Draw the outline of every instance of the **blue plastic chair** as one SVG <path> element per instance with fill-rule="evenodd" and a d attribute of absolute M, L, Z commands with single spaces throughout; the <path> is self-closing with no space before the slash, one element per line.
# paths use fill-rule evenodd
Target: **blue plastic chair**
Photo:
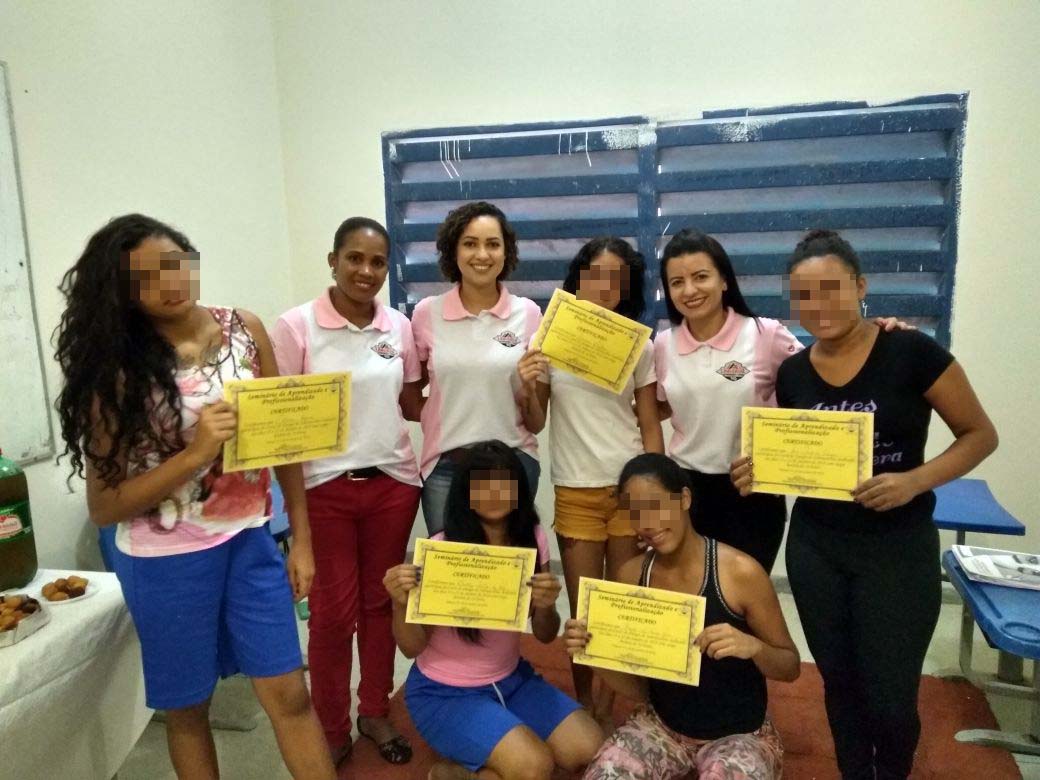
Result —
<path fill-rule="evenodd" d="M 939 529 L 952 530 L 956 533 L 957 544 L 966 544 L 967 531 L 1020 536 L 1025 535 L 1025 526 L 1001 506 L 983 479 L 960 478 L 937 488 L 935 492 L 937 501 L 934 513 L 934 523 Z"/>

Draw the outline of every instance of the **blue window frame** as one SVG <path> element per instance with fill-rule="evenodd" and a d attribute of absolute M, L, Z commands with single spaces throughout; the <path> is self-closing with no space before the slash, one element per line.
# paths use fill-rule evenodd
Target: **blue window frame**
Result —
<path fill-rule="evenodd" d="M 585 240 L 608 233 L 628 239 L 648 258 L 647 321 L 655 325 L 666 317 L 655 257 L 676 230 L 693 226 L 718 237 L 732 257 L 745 295 L 755 312 L 788 321 L 790 314 L 782 283 L 787 258 L 803 231 L 816 226 L 842 231 L 860 253 L 869 280 L 868 314 L 897 316 L 911 321 L 949 346 L 961 161 L 968 95 L 948 93 L 879 106 L 858 102 L 705 112 L 700 119 L 667 122 L 639 116 L 593 121 L 445 128 L 384 134 L 382 139 L 388 226 L 392 241 L 391 304 L 408 314 L 419 299 L 447 289 L 436 264 L 435 233 L 446 213 L 461 203 L 484 198 L 500 205 L 518 232 L 521 261 L 509 288 L 544 305 L 563 278 L 568 263 Z"/>

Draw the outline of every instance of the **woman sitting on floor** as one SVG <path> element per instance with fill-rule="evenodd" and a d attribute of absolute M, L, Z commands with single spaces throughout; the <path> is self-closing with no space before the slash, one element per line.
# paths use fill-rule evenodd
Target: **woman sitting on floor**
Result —
<path fill-rule="evenodd" d="M 698 687 L 606 670 L 596 670 L 610 687 L 641 705 L 601 748 L 586 772 L 585 780 L 661 780 L 691 776 L 707 780 L 735 779 L 768 780 L 781 777 L 783 750 L 780 737 L 766 716 L 766 678 L 791 681 L 799 677 L 799 654 L 791 638 L 771 581 L 759 563 L 748 555 L 696 532 L 697 503 L 682 468 L 665 455 L 647 453 L 629 460 L 619 478 L 619 504 L 649 550 L 620 567 L 619 581 L 706 597 L 705 629 L 696 640 L 703 654 Z M 565 634 L 568 653 L 582 652 L 590 638 L 585 621 L 568 620 Z"/>
<path fill-rule="evenodd" d="M 430 778 L 549 778 L 557 765 L 572 771 L 586 765 L 604 740 L 597 722 L 571 698 L 543 680 L 519 654 L 520 633 L 428 626 L 405 622 L 408 592 L 417 586 L 421 573 L 411 563 L 391 567 L 383 581 L 393 601 L 393 632 L 398 645 L 405 656 L 416 659 L 405 686 L 405 703 L 418 732 L 433 749 L 451 763 L 439 764 L 430 772 Z M 561 623 L 555 605 L 562 584 L 549 570 L 548 542 L 537 516 L 524 467 L 513 449 L 496 440 L 469 447 L 455 473 L 447 499 L 445 531 L 431 538 L 452 541 L 538 549 L 538 570 L 531 579 L 532 632 L 539 641 L 550 644 L 556 637 Z"/>

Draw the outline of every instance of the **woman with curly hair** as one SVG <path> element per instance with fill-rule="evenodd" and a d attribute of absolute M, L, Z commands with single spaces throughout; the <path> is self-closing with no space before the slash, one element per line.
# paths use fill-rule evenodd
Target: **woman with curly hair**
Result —
<path fill-rule="evenodd" d="M 271 344 L 259 319 L 248 311 L 198 305 L 198 252 L 181 232 L 146 216 L 131 214 L 114 219 L 94 234 L 60 286 L 68 304 L 57 330 L 57 358 L 65 379 L 58 403 L 64 443 L 75 473 L 86 477 L 88 512 L 97 526 L 117 525 L 115 567 L 142 646 L 147 705 L 167 712 L 168 749 L 178 777 L 217 778 L 218 764 L 208 718 L 209 702 L 218 677 L 241 672 L 251 677 L 256 695 L 271 720 L 286 765 L 296 778 L 334 778 L 335 772 L 305 685 L 292 601 L 308 594 L 314 569 L 300 466 L 278 467 L 295 540 L 286 569 L 266 525 L 270 512 L 268 470 L 222 473 L 221 448 L 235 431 L 235 410 L 222 400 L 225 381 L 278 375 Z"/>
<path fill-rule="evenodd" d="M 424 378 L 430 388 L 421 413 L 423 440 L 420 469 L 424 480 L 422 506 L 429 534 L 444 530 L 444 508 L 455 467 L 470 444 L 491 439 L 501 440 L 517 452 L 534 493 L 540 473 L 535 435 L 544 428 L 548 401 L 548 385 L 538 385 L 536 379 L 547 371 L 547 362 L 539 353 L 524 354 L 540 323 L 542 313 L 532 300 L 510 294 L 503 282 L 518 265 L 517 235 L 500 209 L 488 202 L 472 202 L 452 210 L 438 229 L 436 244 L 441 272 L 454 286 L 446 293 L 419 301 L 413 313 L 412 328 Z"/>

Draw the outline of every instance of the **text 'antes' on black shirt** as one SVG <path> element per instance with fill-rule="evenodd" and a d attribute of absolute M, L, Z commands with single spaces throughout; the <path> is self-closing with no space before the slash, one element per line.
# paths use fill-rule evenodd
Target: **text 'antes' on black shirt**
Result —
<path fill-rule="evenodd" d="M 898 330 L 890 332 L 880 331 L 862 368 L 851 381 L 841 387 L 834 387 L 821 378 L 810 361 L 810 349 L 806 349 L 784 361 L 778 372 L 776 387 L 778 405 L 783 408 L 867 412 L 874 413 L 874 474 L 909 471 L 923 464 L 932 407 L 923 396 L 955 359 L 949 352 L 927 335 L 915 330 Z M 929 491 L 916 497 L 906 505 L 880 513 L 855 503 L 798 497 L 791 518 L 801 518 L 851 530 L 882 530 L 896 523 L 931 520 L 935 502 L 934 492 Z"/>

